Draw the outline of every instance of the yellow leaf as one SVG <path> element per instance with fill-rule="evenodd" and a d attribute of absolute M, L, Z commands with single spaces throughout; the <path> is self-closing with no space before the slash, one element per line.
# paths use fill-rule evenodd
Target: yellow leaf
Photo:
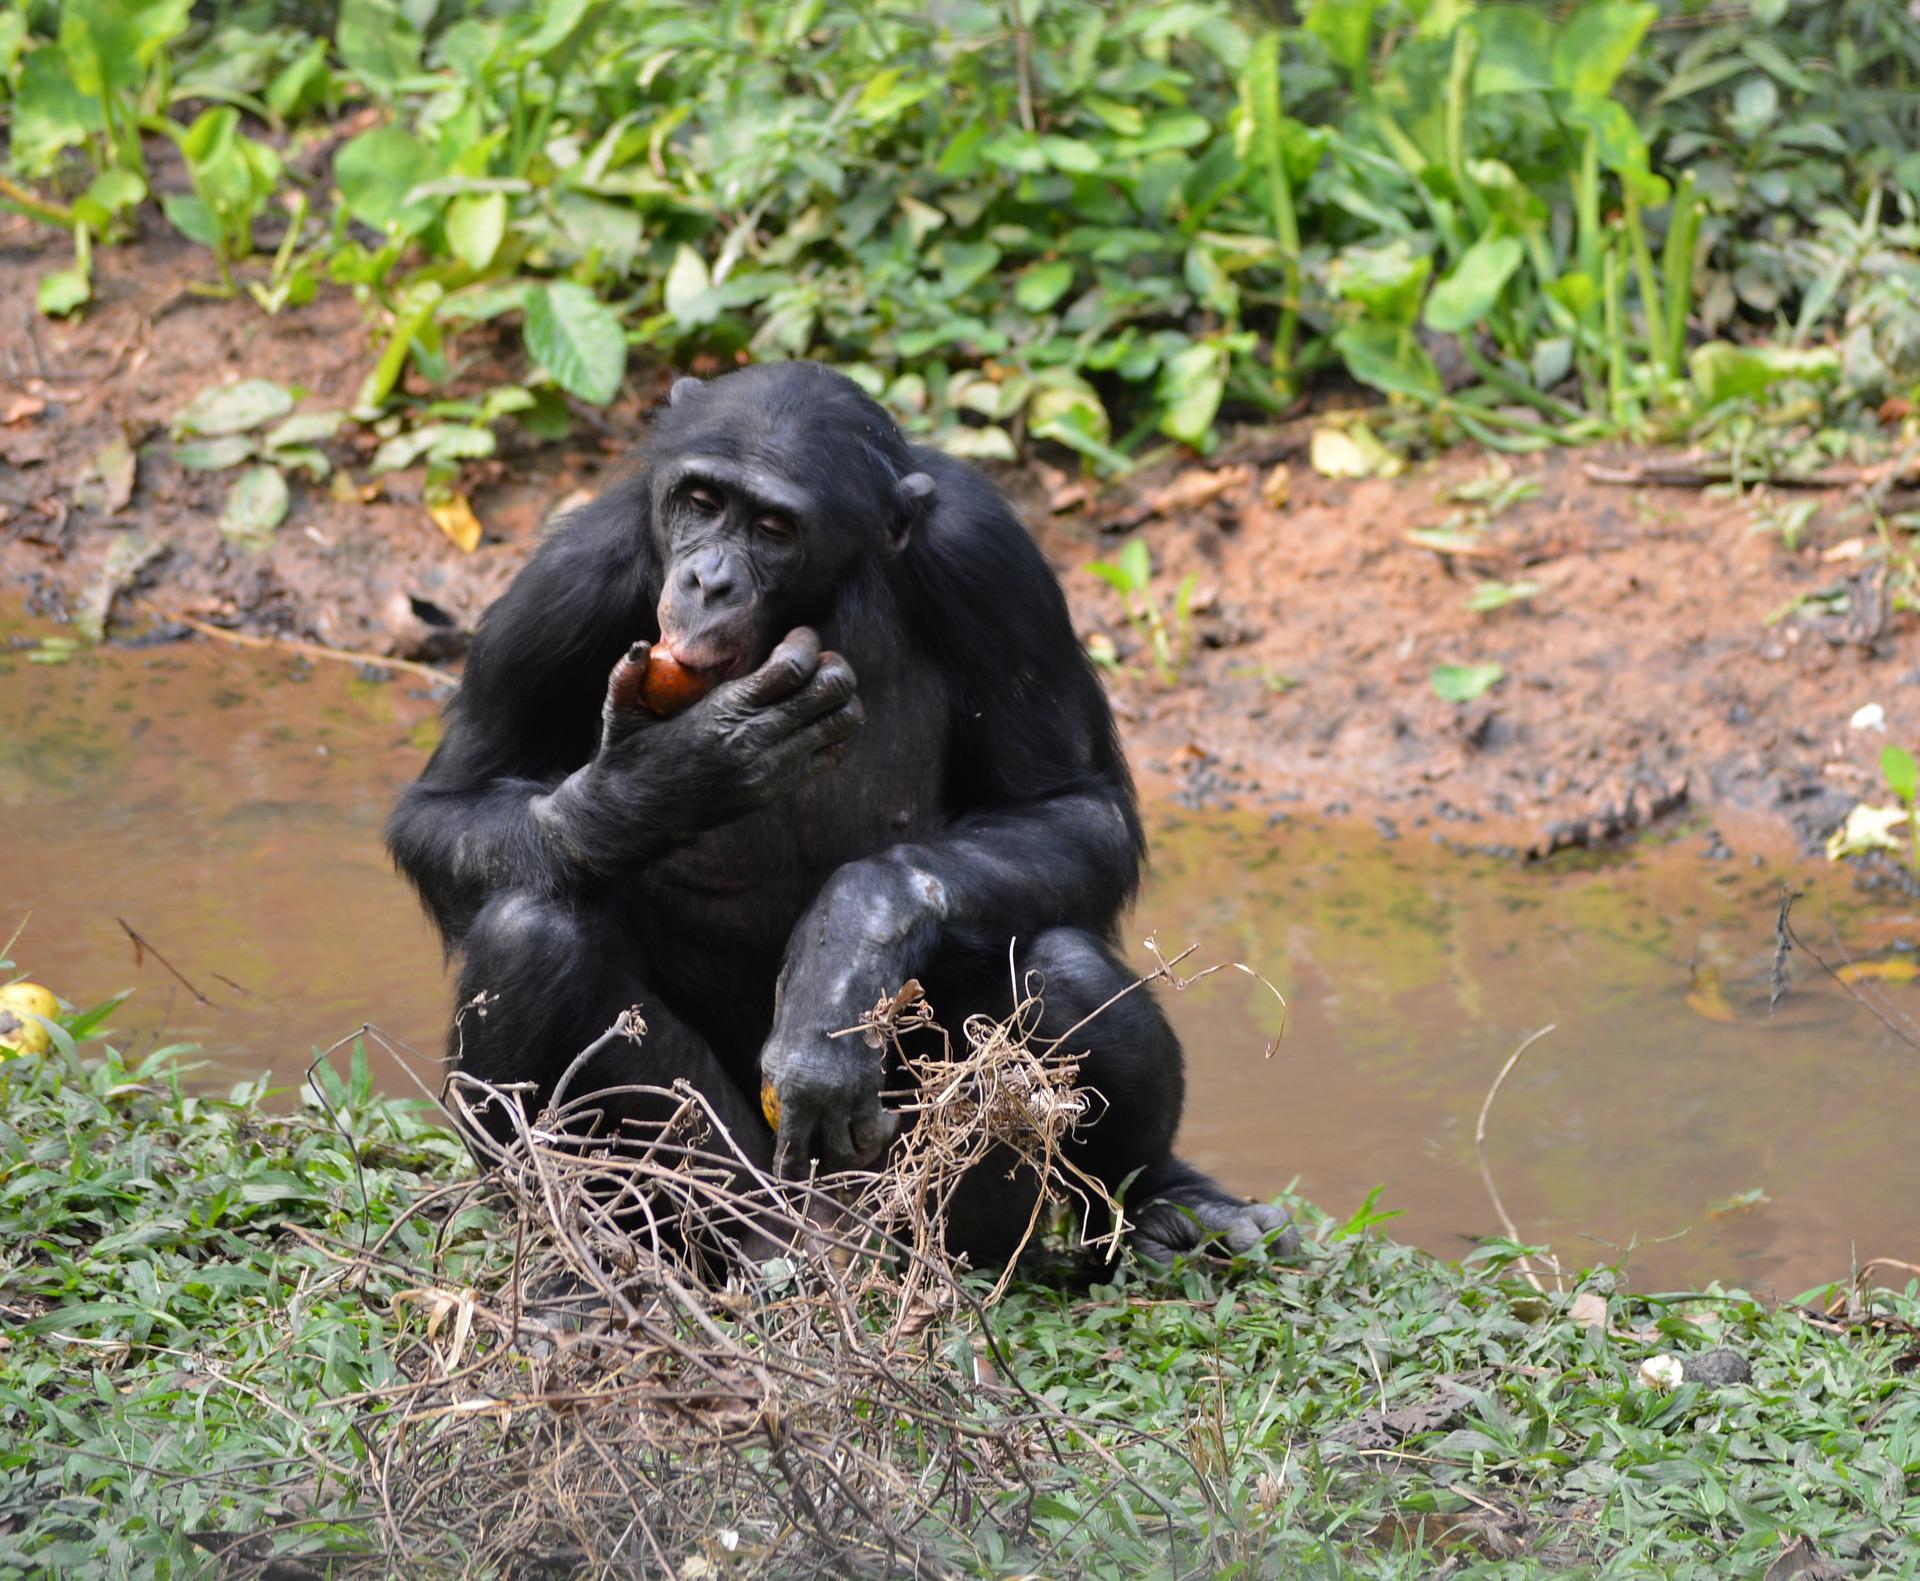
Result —
<path fill-rule="evenodd" d="M 1718 969 L 1710 965 L 1696 965 L 1693 971 L 1692 984 L 1686 998 L 1687 1006 L 1704 1019 L 1726 1023 L 1735 1022 L 1738 1018 L 1726 998 Z"/>
<path fill-rule="evenodd" d="M 482 526 L 464 494 L 455 493 L 443 499 L 428 502 L 428 511 L 435 523 L 459 549 L 467 553 L 473 552 L 479 544 L 482 534 Z"/>
<path fill-rule="evenodd" d="M 1837 975 L 1842 982 L 1853 983 L 1871 979 L 1894 983 L 1910 983 L 1920 979 L 1920 958 L 1908 955 L 1883 959 L 1852 962 L 1840 968 Z"/>
<path fill-rule="evenodd" d="M 1373 463 L 1358 444 L 1347 433 L 1331 428 L 1318 428 L 1312 434 L 1310 444 L 1310 462 L 1315 471 L 1330 478 L 1363 478 L 1372 475 Z"/>

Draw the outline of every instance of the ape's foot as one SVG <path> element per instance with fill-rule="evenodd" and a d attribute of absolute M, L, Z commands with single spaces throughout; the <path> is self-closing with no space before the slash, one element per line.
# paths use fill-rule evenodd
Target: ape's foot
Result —
<path fill-rule="evenodd" d="M 1239 1256 L 1264 1245 L 1270 1256 L 1291 1256 L 1299 1251 L 1300 1239 L 1285 1210 L 1268 1204 L 1248 1202 L 1232 1195 L 1206 1177 L 1174 1161 L 1175 1178 L 1157 1188 L 1141 1208 L 1129 1214 L 1134 1223 L 1128 1242 L 1138 1257 L 1164 1265 L 1183 1255 L 1205 1250 Z"/>

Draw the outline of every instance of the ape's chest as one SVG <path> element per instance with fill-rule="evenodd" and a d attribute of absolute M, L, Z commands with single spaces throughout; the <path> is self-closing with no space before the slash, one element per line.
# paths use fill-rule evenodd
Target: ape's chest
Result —
<path fill-rule="evenodd" d="M 842 761 L 768 806 L 707 833 L 654 867 L 648 884 L 654 904 L 673 914 L 678 924 L 743 946 L 762 940 L 777 950 L 827 877 L 844 864 L 875 855 L 900 842 L 923 837 L 948 811 L 942 800 L 948 772 L 944 709 L 906 710 L 882 688 L 863 689 L 868 717 Z"/>

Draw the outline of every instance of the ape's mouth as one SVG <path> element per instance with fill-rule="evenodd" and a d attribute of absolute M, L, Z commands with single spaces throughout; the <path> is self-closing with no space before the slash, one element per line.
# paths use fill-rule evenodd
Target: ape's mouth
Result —
<path fill-rule="evenodd" d="M 662 633 L 662 645 L 679 664 L 711 685 L 745 674 L 755 667 L 750 658 L 712 641 L 675 637 Z"/>

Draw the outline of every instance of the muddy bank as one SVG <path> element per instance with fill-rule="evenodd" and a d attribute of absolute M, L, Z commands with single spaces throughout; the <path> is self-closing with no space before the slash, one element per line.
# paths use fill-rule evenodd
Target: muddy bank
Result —
<path fill-rule="evenodd" d="M 1858 707 L 1879 702 L 1892 739 L 1920 743 L 1920 655 L 1913 616 L 1889 597 L 1869 522 L 1846 487 L 1794 496 L 1597 482 L 1592 467 L 1633 467 L 1636 458 L 1553 453 L 1513 459 L 1510 476 L 1480 452 L 1453 452 L 1392 479 L 1330 480 L 1309 465 L 1307 422 L 1236 434 L 1210 462 L 1175 457 L 1101 488 L 1044 464 L 1003 478 L 1063 575 L 1082 630 L 1114 645 L 1114 697 L 1143 777 L 1191 802 L 1371 817 L 1384 832 L 1434 831 L 1471 845 L 1539 850 L 1627 833 L 1678 812 L 1758 811 L 1811 842 L 1877 789 L 1881 734 L 1849 728 Z M 428 519 L 419 468 L 367 478 L 375 436 L 349 425 L 327 453 L 353 489 L 293 477 L 291 514 L 265 550 L 240 547 L 218 527 L 231 473 L 182 471 L 164 429 L 196 392 L 244 373 L 302 388 L 307 408 L 349 407 L 370 360 L 366 307 L 339 289 L 282 316 L 196 294 L 205 253 L 167 235 L 96 255 L 97 300 L 80 323 L 48 323 L 32 310 L 34 285 L 65 245 L 22 222 L 0 222 L 0 590 L 36 615 L 65 618 L 107 597 L 122 624 L 179 615 L 371 653 L 446 657 L 529 553 L 554 504 L 601 485 L 665 386 L 665 370 L 642 374 L 610 413 L 579 412 L 570 440 L 546 443 L 503 421 L 498 455 L 470 466 L 464 480 L 485 536 L 465 554 Z M 1192 659 L 1174 685 L 1149 677 L 1117 597 L 1083 569 L 1138 531 L 1151 546 L 1161 605 L 1186 573 L 1197 574 Z M 462 392 L 512 377 L 502 343 L 482 324 L 450 347 Z M 1473 702 L 1443 702 L 1428 677 L 1444 664 L 1502 666 L 1502 679 Z M 1482 582 L 1528 593 L 1491 610 L 1468 607 Z M 1812 503 L 1791 551 L 1780 533 L 1786 503 Z M 99 459 L 123 439 L 137 456 L 131 478 Z"/>

